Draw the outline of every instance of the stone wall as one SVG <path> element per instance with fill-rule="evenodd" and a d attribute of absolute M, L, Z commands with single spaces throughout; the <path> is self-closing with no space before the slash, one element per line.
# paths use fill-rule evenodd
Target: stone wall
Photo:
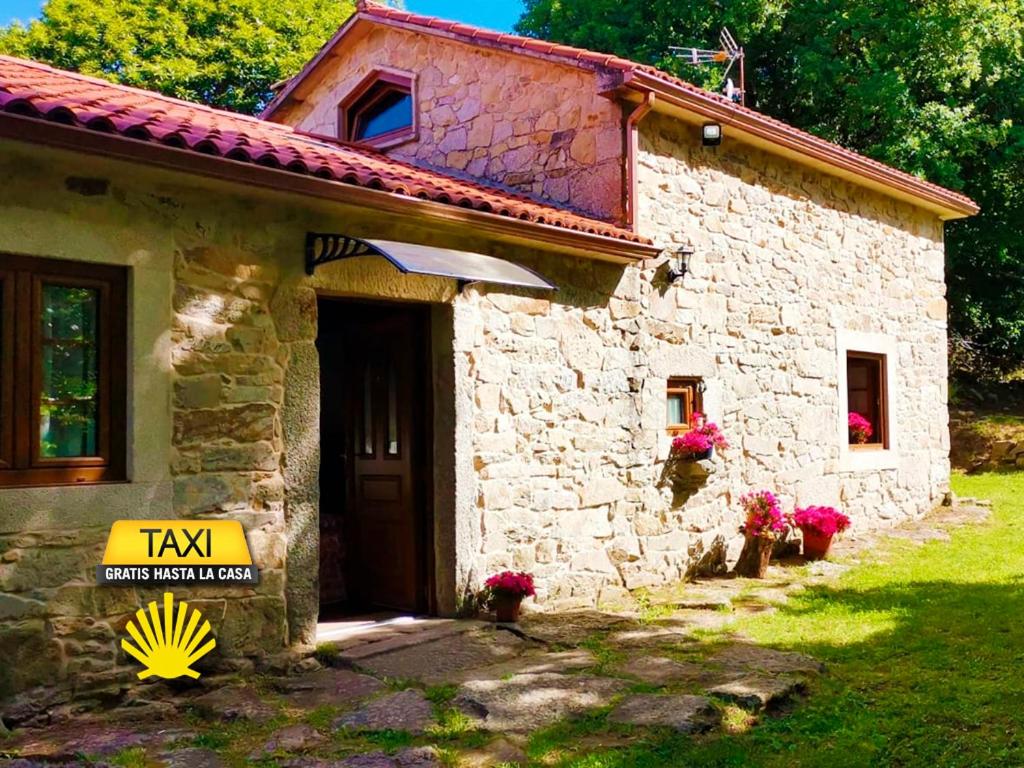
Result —
<path fill-rule="evenodd" d="M 7 691 L 51 682 L 63 686 L 122 685 L 135 674 L 116 645 L 126 619 L 156 591 L 95 589 L 93 575 L 110 523 L 119 518 L 225 517 L 242 520 L 264 579 L 256 589 L 186 590 L 218 630 L 217 661 L 270 655 L 288 644 L 312 641 L 317 609 L 319 422 L 318 359 L 316 349 L 316 293 L 432 302 L 435 388 L 435 548 L 441 611 L 454 611 L 459 596 L 501 567 L 527 568 L 537 575 L 541 608 L 594 604 L 636 588 L 671 582 L 700 567 L 719 568 L 738 541 L 738 495 L 750 488 L 773 487 L 791 504 L 838 503 L 864 528 L 924 513 L 948 487 L 942 226 L 931 214 L 728 141 L 718 150 L 704 149 L 692 128 L 652 114 L 642 124 L 640 225 L 661 243 L 693 243 L 692 273 L 669 286 L 662 261 L 625 266 L 484 240 L 472 232 L 439 233 L 418 222 L 330 203 L 298 199 L 58 153 L 5 147 L 0 251 L 124 264 L 132 268 L 131 482 L 109 486 L 0 490 L 0 644 Z M 401 275 L 380 259 L 359 259 L 302 272 L 302 241 L 306 231 L 340 231 L 482 251 L 523 263 L 552 279 L 561 290 L 549 295 L 473 286 L 460 295 L 452 281 Z M 842 347 L 861 339 L 880 339 L 893 357 L 893 447 L 868 467 L 846 451 L 841 429 Z M 706 480 L 682 490 L 663 477 L 670 441 L 664 433 L 666 380 L 673 375 L 704 377 L 706 411 L 721 424 L 733 446 L 717 457 Z M 86 198 L 68 188 L 68 175 L 110 179 L 108 195 Z"/>
<path fill-rule="evenodd" d="M 364 37 L 344 42 L 300 102 L 281 109 L 273 119 L 317 134 L 338 136 L 337 106 L 369 73 L 383 66 L 416 76 L 415 94 L 419 123 L 418 139 L 388 150 L 389 155 L 484 180 L 605 219 L 622 219 L 622 191 L 623 130 L 620 106 L 598 94 L 597 74 L 569 66 L 462 44 L 448 39 L 375 25 Z"/>
<path fill-rule="evenodd" d="M 464 325 L 456 327 L 474 386 L 474 447 L 481 535 L 475 568 L 478 577 L 505 567 L 532 570 L 539 578 L 539 603 L 548 609 L 615 598 L 623 591 L 678 580 L 697 568 L 720 569 L 740 548 L 738 496 L 752 488 L 776 489 L 786 506 L 833 503 L 850 514 L 856 530 L 884 526 L 922 514 L 938 503 L 949 486 L 942 224 L 933 214 L 727 140 L 717 151 L 702 148 L 697 130 L 658 115 L 642 122 L 640 230 L 664 244 L 691 243 L 696 251 L 688 277 L 669 286 L 664 261 L 624 268 L 592 262 L 549 258 L 532 265 L 561 286 L 553 299 L 485 292 L 475 295 Z M 666 382 L 672 376 L 700 376 L 706 381 L 705 410 L 722 426 L 732 445 L 716 457 L 708 476 L 678 484 L 665 477 L 669 438 L 664 434 Z M 891 354 L 892 449 L 868 455 L 847 451 L 843 405 L 845 352 L 867 342 Z"/>

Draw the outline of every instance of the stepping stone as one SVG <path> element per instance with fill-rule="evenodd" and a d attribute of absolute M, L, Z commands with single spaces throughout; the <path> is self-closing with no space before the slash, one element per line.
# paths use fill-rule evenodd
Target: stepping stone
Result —
<path fill-rule="evenodd" d="M 636 619 L 628 616 L 592 611 L 569 611 L 549 614 L 537 613 L 529 613 L 520 620 L 519 627 L 525 636 L 550 644 L 568 646 L 577 646 L 598 632 L 619 631 L 641 627 Z"/>
<path fill-rule="evenodd" d="M 226 764 L 216 752 L 210 749 L 202 748 L 185 748 L 160 754 L 159 759 L 163 768 L 223 768 Z"/>
<path fill-rule="evenodd" d="M 485 666 L 513 658 L 529 648 L 530 644 L 508 631 L 489 629 L 481 631 L 455 634 L 427 643 L 405 648 L 364 659 L 357 665 L 379 676 L 407 680 L 415 680 L 431 685 L 453 681 L 461 676 L 468 669 Z"/>
<path fill-rule="evenodd" d="M 506 661 L 484 667 L 469 669 L 449 675 L 448 682 L 467 682 L 473 680 L 491 680 L 505 678 L 518 674 L 562 673 L 583 670 L 594 666 L 598 663 L 592 652 L 582 649 L 574 649 L 569 651 L 547 653 L 534 651 Z"/>
<path fill-rule="evenodd" d="M 629 685 L 623 680 L 575 674 L 542 673 L 538 674 L 518 674 L 506 679 L 468 681 L 460 687 L 453 704 L 485 730 L 503 733 L 532 731 L 560 720 L 608 704 L 613 696 Z"/>
<path fill-rule="evenodd" d="M 384 686 L 381 682 L 371 677 L 350 670 L 331 668 L 327 668 L 290 678 L 282 678 L 275 682 L 275 686 L 287 699 L 287 705 L 310 710 L 323 706 L 344 706 L 367 698 L 383 690 Z"/>
<path fill-rule="evenodd" d="M 612 722 L 637 726 L 670 728 L 681 733 L 701 733 L 711 730 L 720 722 L 721 716 L 708 698 L 702 696 L 682 695 L 637 694 L 628 696 L 611 712 L 608 719 Z"/>
<path fill-rule="evenodd" d="M 745 709 L 756 712 L 760 712 L 782 704 L 793 696 L 805 692 L 805 682 L 795 678 L 786 676 L 774 676 L 750 675 L 709 688 L 708 693 L 717 698 L 734 703 Z"/>
<path fill-rule="evenodd" d="M 651 685 L 684 685 L 688 684 L 707 685 L 716 676 L 715 672 L 700 664 L 689 662 L 680 662 L 662 657 L 645 655 L 636 657 L 617 667 L 617 672 L 633 677 Z"/>
<path fill-rule="evenodd" d="M 825 665 L 809 656 L 794 652 L 787 652 L 746 644 L 735 644 L 727 647 L 710 657 L 709 662 L 727 669 L 739 669 L 745 671 L 766 673 L 772 675 L 818 675 L 825 671 Z"/>
<path fill-rule="evenodd" d="M 506 739 L 500 738 L 482 747 L 459 754 L 459 768 L 494 768 L 498 766 L 525 765 L 528 760 L 528 756 L 522 748 Z"/>
<path fill-rule="evenodd" d="M 259 723 L 265 722 L 277 714 L 276 709 L 262 699 L 252 688 L 234 685 L 221 687 L 190 701 L 190 705 L 206 716 L 224 721 L 247 720 Z"/>
<path fill-rule="evenodd" d="M 381 752 L 372 753 L 350 757 L 337 764 L 346 768 L 441 768 L 441 764 L 437 759 L 437 753 L 430 747 L 411 747 L 391 755 Z"/>
<path fill-rule="evenodd" d="M 18 733 L 13 742 L 4 742 L 3 746 L 27 759 L 41 758 L 46 763 L 74 760 L 80 755 L 108 756 L 126 749 L 140 747 L 161 746 L 184 737 L 188 733 L 180 729 L 148 730 L 144 728 L 106 725 L 91 719 L 83 719 L 39 732 Z"/>
<path fill-rule="evenodd" d="M 387 730 L 403 731 L 416 735 L 422 734 L 426 728 L 435 722 L 432 705 L 419 690 L 408 689 L 378 698 L 356 711 L 338 718 L 334 723 L 334 729 L 370 730 L 374 731 Z"/>
<path fill-rule="evenodd" d="M 310 749 L 320 744 L 325 739 L 320 733 L 310 726 L 305 724 L 295 724 L 284 728 L 274 733 L 268 741 L 263 745 L 262 750 L 249 755 L 251 759 L 257 760 L 266 755 L 270 755 L 279 752 L 302 752 Z"/>

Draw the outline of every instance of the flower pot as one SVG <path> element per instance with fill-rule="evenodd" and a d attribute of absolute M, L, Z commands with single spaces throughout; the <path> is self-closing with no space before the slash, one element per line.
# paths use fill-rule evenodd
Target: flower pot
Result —
<path fill-rule="evenodd" d="M 752 536 L 746 536 L 744 546 L 735 568 L 736 575 L 761 579 L 765 577 L 772 553 L 775 540 L 766 537 Z"/>
<path fill-rule="evenodd" d="M 500 623 L 514 623 L 518 621 L 521 603 L 523 598 L 517 595 L 501 594 L 495 594 L 492 604 L 496 614 L 496 620 Z"/>
<path fill-rule="evenodd" d="M 803 536 L 803 548 L 804 558 L 808 560 L 819 560 L 827 557 L 833 539 L 833 535 L 823 535 L 808 529 L 801 529 Z"/>

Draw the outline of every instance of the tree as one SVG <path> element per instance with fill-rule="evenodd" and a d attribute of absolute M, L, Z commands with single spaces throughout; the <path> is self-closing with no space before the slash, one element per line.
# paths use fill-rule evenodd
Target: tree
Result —
<path fill-rule="evenodd" d="M 669 55 L 669 45 L 713 46 L 721 26 L 728 26 L 746 46 L 749 105 L 825 138 L 972 196 L 983 207 L 980 216 L 947 226 L 951 332 L 974 349 L 973 361 L 996 373 L 1019 369 L 1024 361 L 1024 76 L 1024 2 L 1018 0 L 720 0 L 699 4 L 667 0 L 528 0 L 518 31 L 565 43 L 603 50 L 656 65 L 708 87 L 718 88 L 719 71 L 694 68 Z"/>
<path fill-rule="evenodd" d="M 272 83 L 295 74 L 333 34 L 355 6 L 350 0 L 48 0 L 40 18 L 25 26 L 16 23 L 0 30 L 0 51 L 186 99 L 243 112 L 256 112 L 270 100 Z"/>

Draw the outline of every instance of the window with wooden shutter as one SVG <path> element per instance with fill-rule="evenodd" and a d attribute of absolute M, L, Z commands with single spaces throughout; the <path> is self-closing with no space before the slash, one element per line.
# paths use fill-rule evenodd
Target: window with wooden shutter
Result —
<path fill-rule="evenodd" d="M 671 435 L 676 435 L 687 432 L 694 412 L 703 412 L 702 394 L 704 389 L 702 380 L 698 378 L 682 377 L 673 377 L 668 380 L 666 400 L 666 430 Z"/>
<path fill-rule="evenodd" d="M 116 267 L 0 254 L 0 486 L 52 485 L 121 480 L 125 478 L 126 412 L 126 269 Z"/>

